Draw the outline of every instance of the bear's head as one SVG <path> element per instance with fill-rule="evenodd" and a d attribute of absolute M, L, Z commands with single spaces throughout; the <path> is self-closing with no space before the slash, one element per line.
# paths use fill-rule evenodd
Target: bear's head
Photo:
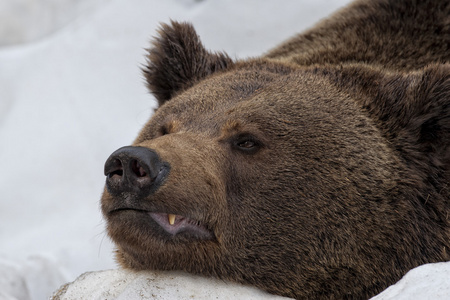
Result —
<path fill-rule="evenodd" d="M 448 198 L 450 121 L 450 69 L 448 65 L 434 66 L 411 74 L 389 73 L 362 65 L 301 67 L 263 58 L 234 62 L 225 54 L 206 51 L 191 25 L 174 23 L 163 26 L 149 53 L 149 65 L 144 69 L 148 85 L 160 105 L 132 145 L 113 152 L 105 164 L 106 186 L 101 202 L 108 233 L 117 246 L 117 259 L 123 267 L 140 270 L 181 270 L 253 285 L 276 294 L 292 297 L 369 297 L 401 278 L 407 270 L 423 263 L 448 260 L 449 234 Z"/>

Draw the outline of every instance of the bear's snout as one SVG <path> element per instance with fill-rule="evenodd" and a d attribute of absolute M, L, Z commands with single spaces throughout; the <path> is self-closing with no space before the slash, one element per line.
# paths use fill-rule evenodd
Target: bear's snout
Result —
<path fill-rule="evenodd" d="M 143 147 L 126 146 L 119 149 L 112 153 L 105 163 L 104 172 L 107 177 L 106 182 L 106 186 L 109 193 L 116 196 L 126 193 L 130 193 L 139 197 L 145 197 L 157 190 L 169 172 L 170 167 L 168 163 L 162 161 L 156 151 Z"/>

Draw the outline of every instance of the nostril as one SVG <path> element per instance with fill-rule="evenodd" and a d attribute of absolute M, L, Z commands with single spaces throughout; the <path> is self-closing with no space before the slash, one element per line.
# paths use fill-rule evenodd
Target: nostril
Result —
<path fill-rule="evenodd" d="M 123 169 L 122 162 L 118 159 L 114 159 L 107 166 L 105 171 L 108 178 L 112 178 L 115 174 L 116 175 L 120 177 L 123 176 Z"/>
<path fill-rule="evenodd" d="M 141 165 L 136 159 L 133 159 L 131 162 L 131 169 L 134 174 L 138 177 L 143 177 L 147 176 L 147 173 Z"/>
<path fill-rule="evenodd" d="M 116 175 L 121 177 L 122 175 L 123 177 L 123 170 L 118 170 L 108 173 L 108 178 L 111 178 Z"/>

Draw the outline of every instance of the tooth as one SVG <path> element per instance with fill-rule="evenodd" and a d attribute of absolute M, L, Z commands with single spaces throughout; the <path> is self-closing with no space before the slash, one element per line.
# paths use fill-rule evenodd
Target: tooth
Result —
<path fill-rule="evenodd" d="M 170 225 L 174 225 L 176 216 L 173 214 L 168 214 L 168 220 Z"/>

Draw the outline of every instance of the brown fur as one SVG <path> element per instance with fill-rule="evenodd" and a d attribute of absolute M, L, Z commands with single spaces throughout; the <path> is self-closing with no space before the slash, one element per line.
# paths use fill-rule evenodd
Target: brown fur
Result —
<path fill-rule="evenodd" d="M 191 25 L 182 23 L 163 25 L 149 53 L 149 64 L 145 71 L 148 85 L 158 100 L 160 106 L 132 145 L 156 151 L 160 160 L 170 165 L 170 172 L 159 187 L 143 197 L 131 192 L 112 193 L 109 183 L 102 198 L 102 209 L 106 219 L 108 232 L 117 246 L 117 259 L 123 267 L 136 269 L 182 270 L 256 286 L 275 294 L 301 299 L 363 299 L 374 295 L 397 281 L 409 270 L 421 264 L 449 260 L 450 234 L 450 68 L 450 2 L 438 0 L 367 0 L 354 3 L 305 33 L 296 37 L 258 59 L 232 62 L 227 55 L 206 52 Z M 213 234 L 213 238 L 197 238 L 187 234 L 168 235 L 149 217 L 148 212 L 172 213 L 196 220 Z"/>

